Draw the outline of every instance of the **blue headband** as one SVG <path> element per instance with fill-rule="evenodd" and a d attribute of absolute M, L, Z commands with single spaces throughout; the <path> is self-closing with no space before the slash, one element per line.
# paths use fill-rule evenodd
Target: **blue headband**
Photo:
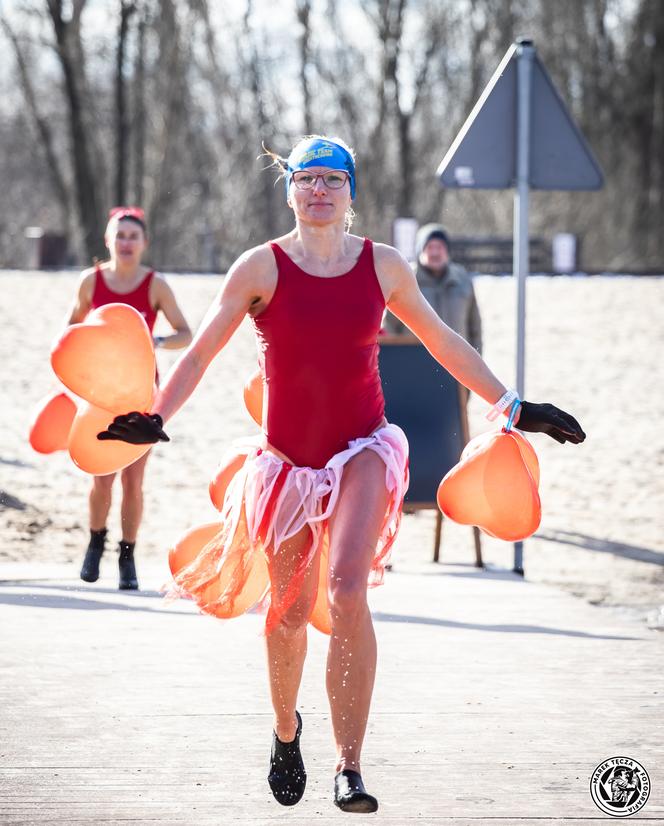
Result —
<path fill-rule="evenodd" d="M 355 199 L 355 166 L 351 153 L 335 142 L 319 138 L 313 138 L 299 144 L 291 153 L 287 162 L 285 183 L 287 195 L 289 189 L 293 172 L 315 166 L 319 166 L 346 171 L 349 176 L 351 198 Z"/>

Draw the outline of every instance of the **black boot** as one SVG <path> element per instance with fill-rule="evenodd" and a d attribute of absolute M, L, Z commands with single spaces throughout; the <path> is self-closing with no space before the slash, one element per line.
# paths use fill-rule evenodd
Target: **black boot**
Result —
<path fill-rule="evenodd" d="M 273 737 L 269 775 L 268 780 L 273 796 L 282 806 L 291 806 L 297 804 L 303 796 L 305 790 L 307 777 L 300 750 L 299 742 L 302 729 L 302 720 L 300 714 L 296 710 L 297 728 L 294 740 L 286 743 L 282 742 L 273 731 Z"/>
<path fill-rule="evenodd" d="M 334 787 L 334 804 L 343 811 L 354 813 L 368 813 L 378 811 L 378 802 L 376 798 L 366 792 L 361 776 L 358 772 L 351 770 L 342 770 L 335 776 Z"/>
<path fill-rule="evenodd" d="M 119 544 L 119 590 L 138 590 L 138 584 L 134 559 L 134 551 L 135 543 L 129 543 L 122 540 Z"/>
<path fill-rule="evenodd" d="M 107 533 L 107 528 L 96 531 L 90 530 L 90 540 L 80 572 L 80 578 L 84 581 L 91 583 L 96 582 L 99 577 L 99 568 L 100 560 L 105 548 L 105 541 Z"/>

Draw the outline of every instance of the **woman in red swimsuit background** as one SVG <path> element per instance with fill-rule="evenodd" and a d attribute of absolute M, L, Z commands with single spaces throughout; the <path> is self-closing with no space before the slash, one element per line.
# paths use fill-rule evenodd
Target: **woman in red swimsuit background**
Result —
<path fill-rule="evenodd" d="M 151 334 L 158 314 L 162 312 L 174 331 L 173 335 L 153 337 L 155 346 L 170 349 L 184 348 L 192 341 L 191 331 L 177 303 L 172 290 L 163 277 L 141 264 L 141 259 L 147 247 L 148 239 L 143 211 L 135 207 L 119 207 L 111 210 L 105 234 L 105 242 L 110 254 L 109 260 L 82 272 L 77 295 L 67 323 L 72 324 L 82 322 L 90 311 L 109 303 L 126 303 L 142 313 Z M 122 538 L 119 544 L 119 589 L 138 589 L 134 557 L 134 548 L 143 510 L 143 478 L 148 457 L 148 452 L 134 463 L 120 471 L 122 486 L 121 522 Z M 93 477 L 89 498 L 90 540 L 80 573 L 81 578 L 88 583 L 98 580 L 100 560 L 105 548 L 106 526 L 115 474 Z"/>
<path fill-rule="evenodd" d="M 398 525 L 407 478 L 407 443 L 401 429 L 386 422 L 378 366 L 378 334 L 385 306 L 416 334 L 434 357 L 462 383 L 491 405 L 502 407 L 514 400 L 472 347 L 442 322 L 419 291 L 412 269 L 396 249 L 349 233 L 348 218 L 355 191 L 355 165 L 352 153 L 342 141 L 314 135 L 297 143 L 287 160 L 274 157 L 285 170 L 287 201 L 295 216 L 295 229 L 280 238 L 247 251 L 232 265 L 222 288 L 192 344 L 171 371 L 150 413 L 135 412 L 118 417 L 98 438 L 144 443 L 168 440 L 161 427 L 189 397 L 210 364 L 248 313 L 256 332 L 264 385 L 262 446 L 253 451 L 228 488 L 222 510 L 222 531 L 175 580 L 179 589 L 191 595 L 205 612 L 218 613 L 241 592 L 243 575 L 256 548 L 266 555 L 270 579 L 270 605 L 266 622 L 266 640 L 274 725 L 268 781 L 274 796 L 283 805 L 295 805 L 305 792 L 306 776 L 299 745 L 302 723 L 296 704 L 307 647 L 307 626 L 316 598 L 321 547 L 329 545 L 327 582 L 331 630 L 326 681 L 337 753 L 333 802 L 347 812 L 373 812 L 379 804 L 366 790 L 361 777 L 360 756 L 368 718 L 376 668 L 376 642 L 367 600 L 367 585 L 378 584 Z M 520 429 L 546 432 L 559 441 L 581 442 L 586 437 L 575 419 L 554 407 L 523 402 L 517 414 Z M 222 565 L 227 569 L 239 560 L 226 592 L 211 602 L 208 587 Z"/>

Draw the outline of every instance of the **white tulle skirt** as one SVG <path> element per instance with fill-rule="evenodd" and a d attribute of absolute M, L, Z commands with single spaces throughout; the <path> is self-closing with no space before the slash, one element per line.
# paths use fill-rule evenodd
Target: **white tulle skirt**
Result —
<path fill-rule="evenodd" d="M 399 529 L 404 496 L 408 486 L 408 442 L 400 427 L 388 423 L 369 436 L 351 441 L 346 449 L 333 456 L 324 468 L 298 467 L 284 461 L 273 453 L 245 440 L 234 443 L 234 451 L 248 457 L 228 485 L 221 510 L 220 530 L 191 563 L 175 576 L 169 595 L 188 596 L 196 601 L 202 611 L 223 618 L 235 617 L 258 604 L 267 611 L 266 629 L 268 633 L 299 597 L 307 570 L 316 563 L 320 566 L 317 596 L 309 619 L 319 630 L 329 633 L 330 625 L 327 596 L 328 548 L 328 523 L 337 506 L 345 465 L 362 450 L 374 451 L 385 464 L 385 484 L 389 497 L 367 584 L 372 587 L 382 584 L 390 550 Z M 309 528 L 310 539 L 305 543 L 286 588 L 281 588 L 278 598 L 270 589 L 270 563 L 283 545 L 305 527 Z"/>

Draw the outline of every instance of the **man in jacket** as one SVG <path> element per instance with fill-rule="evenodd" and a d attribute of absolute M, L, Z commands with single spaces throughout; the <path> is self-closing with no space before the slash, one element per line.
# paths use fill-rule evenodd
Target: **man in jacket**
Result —
<path fill-rule="evenodd" d="M 449 252 L 449 238 L 444 228 L 438 224 L 426 224 L 418 230 L 416 241 L 417 262 L 416 267 L 416 277 L 422 293 L 441 319 L 450 327 L 467 341 L 481 354 L 482 350 L 481 320 L 471 278 L 463 266 L 450 261 Z M 391 314 L 387 313 L 384 322 L 384 328 L 387 333 L 411 335 L 403 323 Z"/>

